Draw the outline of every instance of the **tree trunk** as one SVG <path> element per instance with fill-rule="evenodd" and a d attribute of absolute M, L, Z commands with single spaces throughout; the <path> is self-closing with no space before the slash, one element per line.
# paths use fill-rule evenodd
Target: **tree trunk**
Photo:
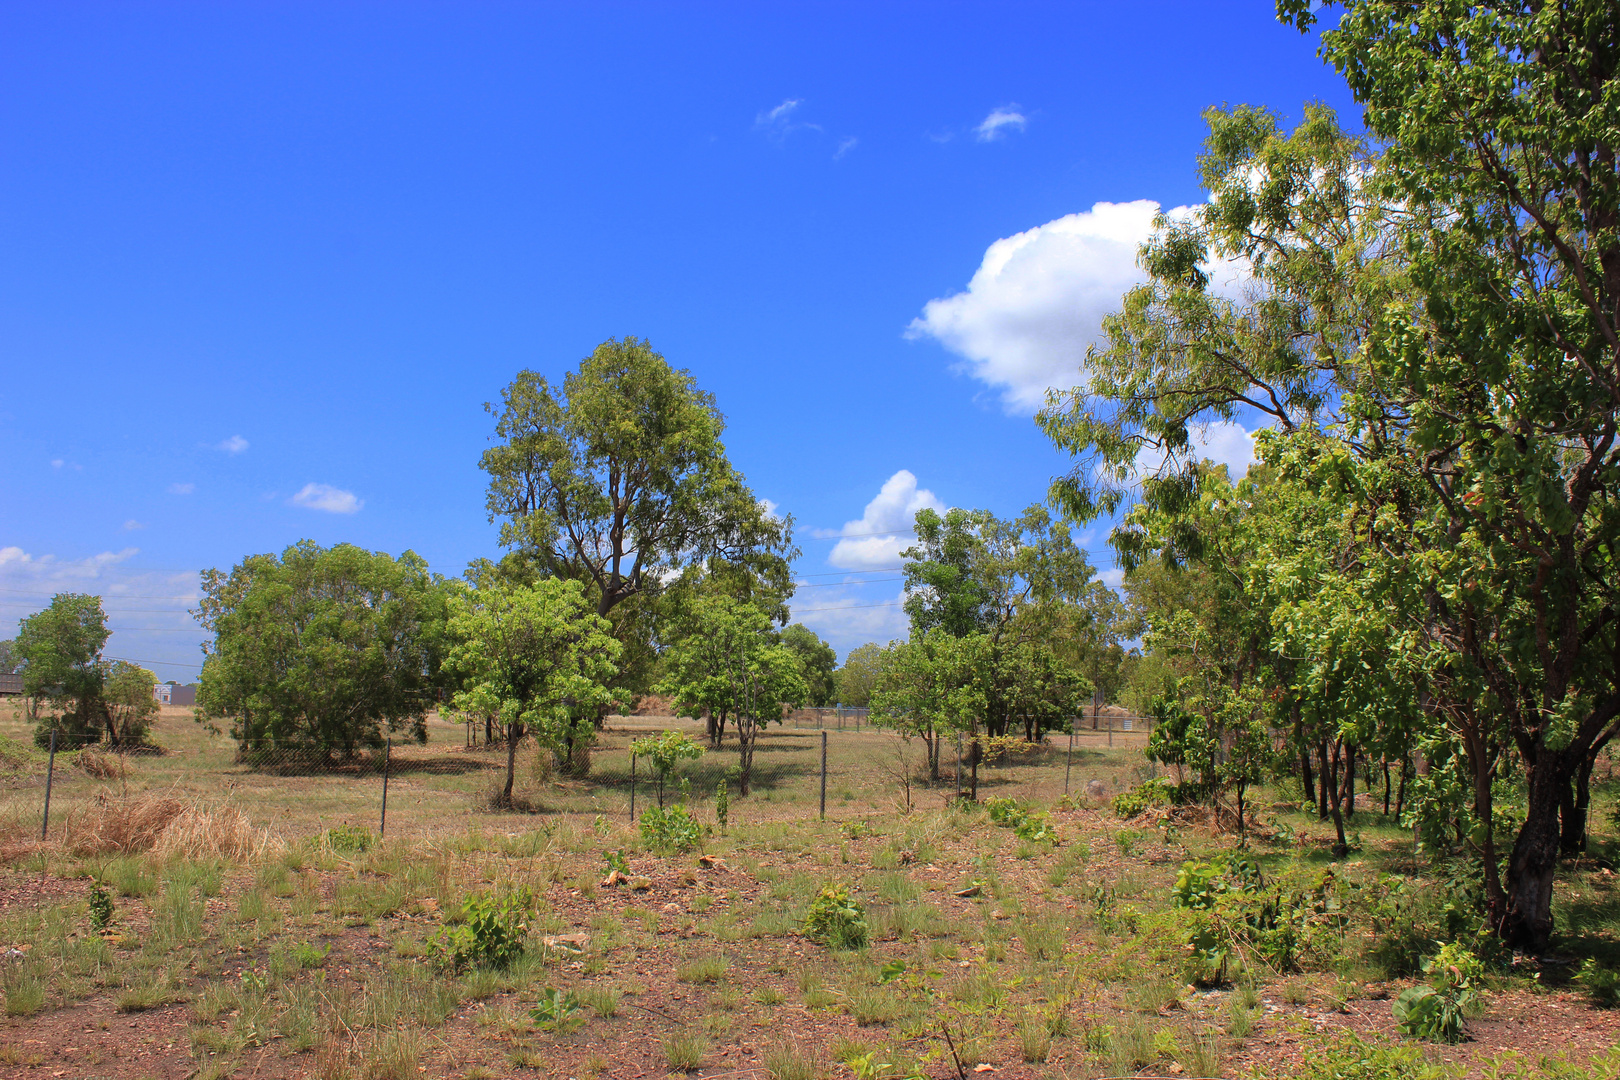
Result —
<path fill-rule="evenodd" d="M 1383 807 L 1383 815 L 1387 818 L 1390 812 L 1391 790 L 1391 781 L 1389 764 L 1386 756 L 1382 761 L 1382 768 L 1384 784 Z"/>
<path fill-rule="evenodd" d="M 1400 763 L 1399 784 L 1396 800 L 1395 811 L 1395 816 L 1398 821 L 1404 815 L 1404 800 L 1410 766 L 1409 755 L 1403 755 Z"/>
<path fill-rule="evenodd" d="M 1340 745 L 1335 741 L 1331 760 L 1325 764 L 1321 785 L 1324 792 L 1331 792 L 1328 802 L 1336 833 L 1336 841 L 1332 851 L 1335 858 L 1342 858 L 1349 853 L 1341 807 L 1342 792 L 1338 780 L 1341 757 Z"/>
<path fill-rule="evenodd" d="M 1326 740 L 1322 740 L 1319 744 L 1318 748 L 1320 768 L 1318 778 L 1318 812 L 1319 820 L 1327 820 L 1329 816 L 1328 803 L 1328 794 L 1330 786 L 1328 744 Z"/>
<path fill-rule="evenodd" d="M 1543 749 L 1528 773 L 1526 820 L 1519 833 L 1510 856 L 1505 886 L 1506 906 L 1499 919 L 1500 934 L 1509 945 L 1538 953 L 1547 949 L 1553 927 L 1551 900 L 1560 837 L 1559 814 L 1561 793 L 1569 787 L 1574 763 L 1568 760 L 1568 751 L 1560 753 Z"/>
<path fill-rule="evenodd" d="M 1583 757 L 1575 772 L 1572 789 L 1561 792 L 1560 820 L 1561 824 L 1560 849 L 1561 854 L 1575 855 L 1584 852 L 1587 847 L 1587 827 L 1590 797 L 1590 778 L 1596 757 L 1595 752 Z"/>
<path fill-rule="evenodd" d="M 748 797 L 751 789 L 751 771 L 755 733 L 755 722 L 751 719 L 745 724 L 740 715 L 737 720 L 739 748 L 739 789 L 741 797 Z"/>
<path fill-rule="evenodd" d="M 924 736 L 929 766 L 929 778 L 931 783 L 937 783 L 940 778 L 939 760 L 940 756 L 940 737 L 935 731 L 931 723 L 924 730 Z"/>
<path fill-rule="evenodd" d="M 1343 799 L 1345 810 L 1344 815 L 1347 820 L 1353 820 L 1355 811 L 1356 753 L 1356 748 L 1354 744 L 1346 744 L 1344 753 L 1345 761 L 1345 769 Z"/>
<path fill-rule="evenodd" d="M 1313 772 L 1311 765 L 1309 749 L 1302 745 L 1300 752 L 1300 766 L 1305 804 L 1316 802 L 1316 793 Z"/>
<path fill-rule="evenodd" d="M 506 777 L 501 806 L 509 809 L 512 805 L 515 774 L 515 760 L 518 744 L 522 736 L 520 725 L 513 723 L 508 725 L 508 748 Z"/>

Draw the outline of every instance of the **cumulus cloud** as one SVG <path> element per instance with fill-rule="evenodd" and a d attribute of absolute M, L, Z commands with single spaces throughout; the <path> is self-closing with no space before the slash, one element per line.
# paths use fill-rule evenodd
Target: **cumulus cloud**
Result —
<path fill-rule="evenodd" d="M 351 514 L 358 512 L 363 507 L 363 501 L 357 498 L 354 493 L 325 484 L 309 483 L 289 499 L 291 504 L 311 509 L 334 513 Z"/>
<path fill-rule="evenodd" d="M 177 482 L 170 485 L 167 489 L 170 494 L 181 495 L 191 495 L 195 490 L 195 484 L 188 482 L 181 483 Z"/>
<path fill-rule="evenodd" d="M 1015 103 L 994 108 L 974 130 L 979 141 L 997 141 L 1009 130 L 1023 131 L 1027 124 L 1027 118 Z"/>
<path fill-rule="evenodd" d="M 844 657 L 852 649 L 868 642 L 885 642 L 908 635 L 909 622 L 902 606 L 904 592 L 892 594 L 860 589 L 859 583 L 851 583 L 847 588 L 816 590 L 812 595 L 796 597 L 792 605 L 792 619 L 814 630 Z"/>
<path fill-rule="evenodd" d="M 861 518 L 847 522 L 839 532 L 827 534 L 842 537 L 828 556 L 829 565 L 842 569 L 859 570 L 898 565 L 901 550 L 911 546 L 913 521 L 918 511 L 927 507 L 943 513 L 946 507 L 930 490 L 919 488 L 917 478 L 908 470 L 902 468 L 885 481 L 876 497 L 867 504 Z"/>
<path fill-rule="evenodd" d="M 249 442 L 240 435 L 234 435 L 217 444 L 216 449 L 233 455 L 242 453 L 249 448 Z"/>
<path fill-rule="evenodd" d="M 1008 413 L 1033 413 L 1043 402 L 1048 388 L 1067 389 L 1081 383 L 1088 346 L 1102 342 L 1101 319 L 1120 307 L 1125 292 L 1147 279 L 1137 264 L 1138 248 L 1151 237 L 1160 205 L 1148 199 L 1122 203 L 1099 202 L 1088 211 L 1071 214 L 991 244 L 964 292 L 929 301 L 904 332 L 908 339 L 932 338 L 963 359 L 957 368 L 999 392 Z M 1212 289 L 1221 295 L 1238 296 L 1248 279 L 1240 265 L 1224 264 L 1210 268 Z M 1167 213 L 1173 219 L 1184 219 L 1195 211 L 1178 206 Z"/>
<path fill-rule="evenodd" d="M 1096 203 L 1090 211 L 1072 214 L 991 244 L 964 292 L 929 301 L 905 331 L 908 339 L 932 338 L 965 359 L 959 368 L 1000 392 L 1008 412 L 1033 412 L 1043 402 L 1047 388 L 1070 388 L 1079 382 L 1087 347 L 1100 338 L 1102 317 L 1118 308 L 1125 292 L 1145 279 L 1136 262 L 1138 248 L 1150 236 L 1159 205 L 1146 199 L 1125 203 Z"/>

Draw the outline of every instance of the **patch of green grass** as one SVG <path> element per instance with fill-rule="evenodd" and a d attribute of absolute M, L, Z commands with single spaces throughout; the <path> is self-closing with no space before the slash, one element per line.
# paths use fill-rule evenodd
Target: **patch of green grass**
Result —
<path fill-rule="evenodd" d="M 692 1072 L 700 1068 L 708 1048 L 707 1040 L 702 1036 L 692 1031 L 684 1031 L 670 1034 L 664 1039 L 663 1046 L 666 1062 L 670 1069 L 682 1072 Z"/>
<path fill-rule="evenodd" d="M 137 1013 L 160 1007 L 177 999 L 177 989 L 165 975 L 140 981 L 121 990 L 114 998 L 115 1006 L 120 1013 Z"/>
<path fill-rule="evenodd" d="M 769 1080 L 816 1080 L 821 1071 L 815 1059 L 797 1046 L 787 1043 L 779 1043 L 766 1048 L 762 1056 L 762 1063 Z"/>
<path fill-rule="evenodd" d="M 47 997 L 44 982 L 35 975 L 21 973 L 14 975 L 8 975 L 4 981 L 6 1012 L 7 1016 L 20 1017 L 33 1016 L 44 1008 Z"/>
<path fill-rule="evenodd" d="M 677 981 L 692 984 L 712 984 L 718 982 L 726 973 L 729 966 L 727 960 L 719 955 L 692 959 L 677 965 L 675 972 Z"/>
<path fill-rule="evenodd" d="M 890 1023 L 909 1012 L 906 1001 L 897 994 L 887 989 L 866 986 L 852 988 L 848 995 L 848 1011 L 858 1026 L 882 1025 Z"/>
<path fill-rule="evenodd" d="M 618 1013 L 622 997 L 622 991 L 613 987 L 592 986 L 574 990 L 574 998 L 581 1007 L 589 1009 L 600 1018 L 610 1018 Z"/>

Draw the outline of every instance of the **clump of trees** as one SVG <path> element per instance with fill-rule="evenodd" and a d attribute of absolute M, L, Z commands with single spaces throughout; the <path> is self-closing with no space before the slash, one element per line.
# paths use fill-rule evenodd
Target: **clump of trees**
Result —
<path fill-rule="evenodd" d="M 102 651 L 110 634 L 99 597 L 83 594 L 56 594 L 47 608 L 21 620 L 18 637 L 7 645 L 8 667 L 21 672 L 28 716 L 35 725 L 34 739 L 39 746 L 49 745 L 54 734 L 59 744 L 75 748 L 102 742 L 113 748 L 126 749 L 145 745 L 151 720 L 159 708 L 154 695 L 156 676 L 136 664 L 103 658 Z"/>
<path fill-rule="evenodd" d="M 1368 135 L 1345 132 L 1328 109 L 1312 106 L 1292 133 L 1261 108 L 1213 109 L 1200 172 L 1213 197 L 1191 221 L 1167 222 L 1141 255 L 1150 280 L 1127 295 L 1077 390 L 1055 396 L 1039 419 L 1056 443 L 1082 460 L 1052 491 L 1067 514 L 1085 521 L 1117 508 L 1139 478 L 1140 502 L 1113 536 L 1122 559 L 1138 573 L 1155 560 L 1195 604 L 1150 611 L 1153 641 L 1181 658 L 1176 685 L 1162 699 L 1183 732 L 1159 751 L 1195 763 L 1204 786 L 1227 787 L 1281 762 L 1338 817 L 1354 808 L 1347 795 L 1362 761 L 1417 760 L 1406 807 L 1420 829 L 1470 855 L 1483 878 L 1487 921 L 1512 945 L 1545 950 L 1552 930 L 1551 895 L 1558 854 L 1583 844 L 1590 765 L 1620 730 L 1620 595 L 1612 588 L 1620 379 L 1620 202 L 1613 139 L 1620 14 L 1612 4 L 1581 0 L 1551 7 L 1358 0 L 1321 36 L 1323 55 L 1344 74 L 1364 112 Z M 1268 428 L 1257 443 L 1264 467 L 1238 483 L 1201 463 L 1194 438 L 1201 425 L 1257 418 Z M 1210 288 L 1211 265 L 1244 267 L 1248 286 L 1237 298 Z M 1262 727 L 1287 733 L 1282 746 L 1219 751 Z M 1284 0 L 1279 12 L 1304 31 L 1319 16 L 1304 2 Z M 1498 835 L 1503 800 L 1517 825 Z"/>
<path fill-rule="evenodd" d="M 941 778 L 941 747 L 947 739 L 963 738 L 967 747 L 970 797 L 977 798 L 978 769 L 988 747 L 1004 747 L 1009 738 L 1033 743 L 1047 732 L 1064 728 L 1090 698 L 1095 684 L 1087 672 L 1117 671 L 1129 617 L 1113 592 L 1101 583 L 1065 524 L 1037 505 L 1015 519 L 1003 520 L 985 511 L 919 511 L 914 522 L 918 544 L 904 552 L 910 638 L 890 645 L 885 655 L 864 655 L 848 678 L 852 685 L 869 687 L 873 720 L 924 739 L 930 780 Z"/>
<path fill-rule="evenodd" d="M 215 636 L 206 649 L 197 701 L 203 717 L 228 723 L 244 754 L 276 749 L 330 756 L 352 756 L 362 748 L 379 747 L 391 733 L 425 741 L 425 722 L 442 689 L 451 589 L 412 551 L 397 558 L 345 544 L 327 548 L 306 540 L 275 554 L 251 556 L 230 571 L 208 570 L 202 576 L 202 598 L 194 615 Z"/>

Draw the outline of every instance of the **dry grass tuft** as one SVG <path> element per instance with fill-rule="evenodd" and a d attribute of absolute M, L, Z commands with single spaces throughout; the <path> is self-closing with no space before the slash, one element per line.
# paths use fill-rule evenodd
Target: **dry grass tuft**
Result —
<path fill-rule="evenodd" d="M 192 859 L 215 857 L 243 860 L 278 854 L 285 848 L 284 843 L 265 829 L 255 828 L 239 808 L 228 805 L 207 808 L 193 803 L 185 807 L 160 834 L 152 848 L 154 854 L 164 857 L 179 855 Z"/>
<path fill-rule="evenodd" d="M 95 749 L 86 749 L 77 754 L 77 764 L 80 769 L 92 778 L 106 780 L 127 780 L 128 771 L 126 763 L 121 755 L 111 754 Z"/>
<path fill-rule="evenodd" d="M 70 814 L 63 833 L 62 845 L 77 856 L 150 851 L 159 856 L 212 857 L 247 859 L 280 850 L 281 842 L 263 829 L 256 829 L 242 812 L 233 806 L 206 806 L 170 797 L 149 797 L 117 801 L 102 794 L 91 807 Z"/>
<path fill-rule="evenodd" d="M 151 849 L 167 826 L 187 808 L 181 800 L 170 797 L 149 797 L 127 800 L 113 800 L 102 793 L 90 807 L 70 813 L 64 827 L 62 845 L 77 856 L 113 853 L 133 853 Z"/>

